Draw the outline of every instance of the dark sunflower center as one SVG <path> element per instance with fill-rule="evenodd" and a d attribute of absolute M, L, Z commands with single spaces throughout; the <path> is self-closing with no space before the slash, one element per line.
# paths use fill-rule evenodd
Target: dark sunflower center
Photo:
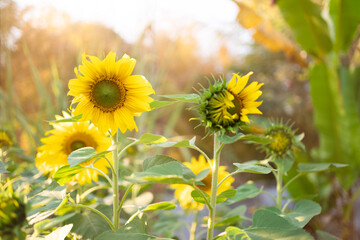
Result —
<path fill-rule="evenodd" d="M 97 107 L 98 107 L 105 111 L 113 111 L 119 107 L 121 105 L 122 105 L 125 100 L 125 91 L 124 86 L 120 83 L 110 80 L 101 80 L 94 85 L 92 91 L 92 99 Z"/>
<path fill-rule="evenodd" d="M 70 145 L 71 151 L 74 151 L 81 148 L 86 147 L 86 143 L 85 142 L 80 140 L 75 140 L 77 141 L 73 141 Z"/>
<path fill-rule="evenodd" d="M 211 188 L 212 179 L 212 175 L 210 172 L 207 177 L 205 177 L 201 182 L 205 185 L 197 185 L 197 187 L 201 190 L 206 192 L 210 190 Z"/>

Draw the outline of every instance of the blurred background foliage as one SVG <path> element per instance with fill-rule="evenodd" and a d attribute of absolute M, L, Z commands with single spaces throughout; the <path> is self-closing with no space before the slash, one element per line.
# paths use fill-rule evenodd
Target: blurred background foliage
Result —
<path fill-rule="evenodd" d="M 250 32 L 253 39 L 248 53 L 241 55 L 234 54 L 231 48 L 225 45 L 205 58 L 198 53 L 199 44 L 193 35 L 196 28 L 189 26 L 187 31 L 175 37 L 168 33 L 155 31 L 151 24 L 145 27 L 137 41 L 129 43 L 113 30 L 99 23 L 75 22 L 67 15 L 52 8 L 42 9 L 41 15 L 30 15 L 35 7 L 20 9 L 13 0 L 1 0 L 0 8 L 1 12 L 0 93 L 0 126 L 13 135 L 17 146 L 24 150 L 16 162 L 28 161 L 31 166 L 42 136 L 48 128 L 47 122 L 69 107 L 70 98 L 66 96 L 68 80 L 75 77 L 73 70 L 80 62 L 82 53 L 104 57 L 110 50 L 117 51 L 119 55 L 125 53 L 137 59 L 135 72 L 146 76 L 152 84 L 158 95 L 194 92 L 192 88 L 198 88 L 198 83 L 207 84 L 205 77 L 222 75 L 229 80 L 233 71 L 242 74 L 253 71 L 252 81 L 264 82 L 261 110 L 266 118 L 290 120 L 299 131 L 305 133 L 304 142 L 308 151 L 297 155 L 297 162 L 338 162 L 350 164 L 349 168 L 333 173 L 304 177 L 294 183 L 289 193 L 297 197 L 316 196 L 316 200 L 320 201 L 326 212 L 316 224 L 338 235 L 344 226 L 355 232 L 353 205 L 359 193 L 360 145 L 359 113 L 360 109 L 360 47 L 359 36 L 360 3 L 355 0 L 314 1 L 306 0 L 291 1 L 233 0 L 234 8 L 238 8 L 238 15 L 234 23 Z M 187 110 L 187 105 L 179 104 L 173 108 L 162 108 L 139 119 L 140 131 L 161 134 L 167 137 L 197 135 L 200 140 L 204 134 L 204 128 L 192 129 L 198 124 L 189 120 L 195 113 Z M 240 162 L 264 157 L 264 153 L 258 152 L 253 146 L 239 143 L 226 149 L 223 154 L 224 163 L 230 167 L 235 159 Z M 249 132 L 261 133 L 265 124 L 263 118 L 256 119 Z M 189 161 L 189 155 L 178 150 L 172 150 L 167 153 L 182 161 Z M 212 142 L 209 137 L 198 143 L 206 151 L 210 151 Z M 236 180 L 236 185 L 245 182 L 254 175 L 244 175 Z"/>

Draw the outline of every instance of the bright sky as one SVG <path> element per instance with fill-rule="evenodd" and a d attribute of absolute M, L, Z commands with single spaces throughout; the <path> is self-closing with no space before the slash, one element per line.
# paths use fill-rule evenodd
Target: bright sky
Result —
<path fill-rule="evenodd" d="M 111 28 L 127 41 L 132 42 L 136 41 L 146 26 L 150 23 L 155 30 L 166 30 L 172 36 L 179 34 L 190 26 L 193 26 L 195 36 L 199 42 L 200 50 L 205 56 L 209 54 L 209 49 L 214 50 L 218 49 L 221 44 L 225 43 L 232 52 L 238 54 L 245 54 L 249 48 L 245 45 L 251 41 L 250 33 L 235 23 L 238 9 L 235 3 L 230 0 L 100 0 L 15 0 L 21 9 L 30 5 L 37 7 L 51 6 L 70 15 L 73 21 L 99 22 Z"/>

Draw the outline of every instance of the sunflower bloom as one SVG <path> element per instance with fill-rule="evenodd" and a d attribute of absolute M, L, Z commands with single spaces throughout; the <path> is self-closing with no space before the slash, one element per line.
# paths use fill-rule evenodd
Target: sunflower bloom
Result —
<path fill-rule="evenodd" d="M 234 74 L 228 85 L 225 80 L 217 81 L 208 89 L 204 89 L 200 96 L 200 102 L 198 109 L 201 116 L 199 119 L 204 126 L 212 132 L 220 132 L 223 134 L 229 132 L 236 132 L 238 128 L 246 123 L 251 123 L 247 115 L 250 114 L 263 114 L 258 108 L 262 103 L 262 101 L 256 101 L 263 92 L 259 90 L 263 83 L 253 82 L 246 87 L 250 76 L 254 72 L 250 72 L 246 75 L 241 77 L 237 74 Z"/>
<path fill-rule="evenodd" d="M 53 128 L 45 134 L 48 135 L 40 140 L 45 144 L 38 148 L 38 152 L 35 160 L 35 164 L 39 171 L 44 173 L 52 175 L 60 168 L 68 164 L 67 158 L 70 153 L 82 147 L 93 147 L 98 152 L 107 150 L 112 144 L 112 139 L 101 132 L 92 124 L 88 121 L 83 121 L 79 122 L 61 122 L 52 124 Z M 91 169 L 84 169 L 73 177 L 72 181 L 76 181 L 82 185 L 86 183 L 91 183 L 91 180 L 96 181 L 98 180 L 98 171 Z M 103 158 L 96 161 L 93 166 L 105 173 L 108 173 L 108 162 Z M 79 164 L 84 167 L 92 163 L 92 161 L 89 161 Z M 67 113 L 63 112 L 65 119 L 70 117 Z M 64 118 L 60 116 L 56 116 L 57 121 Z M 111 153 L 109 153 L 108 159 L 112 160 Z"/>
<path fill-rule="evenodd" d="M 182 184 L 172 184 L 171 186 L 175 191 L 175 196 L 179 201 L 181 206 L 185 209 L 190 210 L 195 209 L 202 210 L 205 204 L 199 203 L 194 201 L 191 196 L 191 192 L 194 190 L 191 186 Z M 209 169 L 209 165 L 204 156 L 200 155 L 198 160 L 194 157 L 192 157 L 191 162 L 185 162 L 184 164 L 196 174 L 197 174 L 206 169 Z M 201 190 L 205 192 L 210 195 L 211 193 L 212 171 L 210 171 L 207 177 L 205 177 L 201 182 L 205 185 L 198 185 L 197 187 Z M 217 195 L 225 191 L 232 188 L 231 185 L 234 181 L 234 177 L 228 177 L 220 186 L 217 190 Z M 226 167 L 221 165 L 219 168 L 218 183 L 228 175 L 229 173 L 225 171 Z"/>
<path fill-rule="evenodd" d="M 128 128 L 131 132 L 134 128 L 137 132 L 137 127 L 133 116 L 139 116 L 144 112 L 151 110 L 149 104 L 153 99 L 148 96 L 155 93 L 151 85 L 144 76 L 138 75 L 131 75 L 135 66 L 136 60 L 124 55 L 120 60 L 116 61 L 116 53 L 110 52 L 102 61 L 96 57 L 83 54 L 82 61 L 82 65 L 75 69 L 76 79 L 69 80 L 69 90 L 68 95 L 74 96 L 72 104 L 78 103 L 74 111 L 74 115 L 82 114 L 82 119 L 89 120 L 103 132 L 110 130 L 113 136 L 119 128 L 123 134 Z"/>

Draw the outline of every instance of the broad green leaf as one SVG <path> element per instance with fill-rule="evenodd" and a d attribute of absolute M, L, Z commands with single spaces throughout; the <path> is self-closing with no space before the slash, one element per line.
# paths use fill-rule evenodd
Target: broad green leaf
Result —
<path fill-rule="evenodd" d="M 197 190 L 193 190 L 191 193 L 191 195 L 194 200 L 194 201 L 205 204 L 205 201 L 203 195 Z M 203 192 L 206 197 L 206 198 L 208 201 L 209 203 L 210 201 L 210 196 L 205 192 Z"/>
<path fill-rule="evenodd" d="M 315 124 L 319 132 L 320 144 L 320 148 L 318 152 L 318 157 L 324 162 L 329 162 L 338 161 L 338 159 L 344 159 L 345 156 L 346 146 L 343 146 L 343 142 L 341 138 L 341 131 L 346 129 L 341 129 L 342 123 L 340 119 L 340 95 L 335 74 L 329 70 L 325 62 L 312 67 L 310 71 L 310 83 L 312 100 L 314 108 L 314 118 Z"/>
<path fill-rule="evenodd" d="M 236 192 L 236 190 L 232 189 L 228 189 L 217 195 L 216 203 L 220 203 L 224 202 L 229 198 L 234 196 Z M 205 204 L 205 201 L 203 195 L 197 190 L 193 190 L 191 193 L 191 195 L 194 200 L 194 201 Z M 205 192 L 203 192 L 209 202 L 210 202 L 210 196 Z"/>
<path fill-rule="evenodd" d="M 294 0 L 290 1 L 284 0 L 280 0 L 276 2 L 276 3 L 280 9 L 282 15 L 287 23 L 291 28 L 296 39 L 299 44 L 303 49 L 313 56 L 322 59 L 332 48 L 332 44 L 329 33 L 328 27 L 326 21 L 322 18 L 320 5 L 316 3 L 311 0 Z"/>
<path fill-rule="evenodd" d="M 156 100 L 150 103 L 151 110 L 157 109 L 163 107 L 171 105 L 177 102 L 175 101 L 158 101 Z"/>
<path fill-rule="evenodd" d="M 206 177 L 207 177 L 210 171 L 210 167 L 209 169 L 206 169 L 197 174 L 195 178 L 195 181 L 200 181 L 204 179 Z"/>
<path fill-rule="evenodd" d="M 173 211 L 169 212 L 163 212 L 154 223 L 152 226 L 152 230 L 151 228 L 153 234 L 158 234 L 167 237 L 172 237 L 176 231 L 181 231 L 185 226 L 186 228 L 186 222 L 184 221 L 179 221 L 180 218 L 183 217 L 180 213 L 176 213 Z"/>
<path fill-rule="evenodd" d="M 45 237 L 45 240 L 64 240 L 66 237 L 70 232 L 73 226 L 73 224 L 69 224 L 62 227 L 60 227 L 55 230 Z"/>
<path fill-rule="evenodd" d="M 177 142 L 167 142 L 155 144 L 156 146 L 161 147 L 167 148 L 172 147 L 181 147 L 196 148 L 195 143 L 196 137 L 191 138 L 193 139 L 188 140 L 184 140 Z"/>
<path fill-rule="evenodd" d="M 147 234 L 141 233 L 121 233 L 110 231 L 106 231 L 108 232 L 105 232 L 99 236 L 94 239 L 97 240 L 117 240 L 121 239 L 142 240 L 173 240 L 169 238 L 161 238 Z"/>
<path fill-rule="evenodd" d="M 359 25 L 360 23 L 360 1 L 356 0 L 330 0 L 329 8 L 330 17 L 332 18 L 335 30 L 335 45 L 337 50 L 347 51 L 353 41 Z"/>
<path fill-rule="evenodd" d="M 298 171 L 301 172 L 316 172 L 329 170 L 335 168 L 340 168 L 349 166 L 347 164 L 333 163 L 299 163 L 298 166 Z"/>
<path fill-rule="evenodd" d="M 287 239 L 308 240 L 313 239 L 310 234 L 301 228 L 296 226 L 292 224 L 285 218 L 280 216 L 276 213 L 268 209 L 260 209 L 254 212 L 253 219 L 253 225 L 249 228 L 245 230 L 247 234 L 252 238 L 250 239 L 257 239 L 253 237 L 261 237 L 267 239 Z"/>
<path fill-rule="evenodd" d="M 300 201 L 296 203 L 295 207 L 291 212 L 286 214 L 286 216 L 291 218 L 293 220 L 290 222 L 302 228 L 315 216 L 321 213 L 321 208 L 319 204 L 313 201 L 309 200 L 300 200 Z"/>
<path fill-rule="evenodd" d="M 316 234 L 317 234 L 319 240 L 341 240 L 341 239 L 331 234 L 320 230 L 316 230 Z"/>
<path fill-rule="evenodd" d="M 164 155 L 156 155 L 145 159 L 143 162 L 143 171 L 147 171 L 150 168 L 159 165 L 171 162 L 178 162 L 177 160 L 171 157 Z"/>
<path fill-rule="evenodd" d="M 147 134 L 142 135 L 138 141 L 138 143 L 149 144 L 153 144 L 166 142 L 167 140 L 166 138 L 160 135 L 156 135 L 147 133 Z"/>
<path fill-rule="evenodd" d="M 160 95 L 160 97 L 163 97 L 172 99 L 180 101 L 195 103 L 198 103 L 199 99 L 200 101 L 200 96 L 196 94 L 179 94 L 175 95 Z"/>
<path fill-rule="evenodd" d="M 133 177 L 126 178 L 130 181 L 141 182 L 153 182 L 171 184 L 192 184 L 195 180 L 195 175 L 190 169 L 180 162 L 175 159 L 168 156 L 162 155 L 156 155 L 144 160 L 143 166 L 144 172 L 135 173 Z"/>
<path fill-rule="evenodd" d="M 248 182 L 242 185 L 236 189 L 236 194 L 232 197 L 228 199 L 228 204 L 230 204 L 241 201 L 245 199 L 253 198 L 257 196 L 257 195 L 261 193 L 262 189 L 258 189 L 255 184 L 251 181 L 248 181 Z"/>
<path fill-rule="evenodd" d="M 49 121 L 49 123 L 58 123 L 73 122 L 77 122 L 82 118 L 82 114 L 81 114 L 68 118 L 61 118 L 63 119 Z"/>
<path fill-rule="evenodd" d="M 79 164 L 92 159 L 100 158 L 104 156 L 111 151 L 107 151 L 97 152 L 96 151 L 93 147 L 85 147 L 76 150 L 69 154 L 68 159 L 67 157 L 70 167 L 73 167 Z"/>
<path fill-rule="evenodd" d="M 262 135 L 252 134 L 247 134 L 245 135 L 240 137 L 241 140 L 244 140 L 249 143 L 260 144 L 268 144 L 272 142 L 272 140 L 271 139 L 267 137 Z"/>
<path fill-rule="evenodd" d="M 106 231 L 110 231 L 111 229 L 108 223 L 100 216 L 96 213 L 91 211 L 85 211 L 81 213 L 75 213 L 77 214 L 66 222 L 73 224 L 72 232 L 82 236 L 82 239 L 94 239 L 102 233 Z M 95 208 L 104 214 L 111 219 L 112 210 L 110 206 L 100 205 Z"/>
<path fill-rule="evenodd" d="M 279 170 L 280 171 L 283 173 L 285 173 L 289 171 L 293 165 L 295 160 L 294 157 L 287 156 L 287 155 L 280 158 L 276 157 L 272 157 L 271 160 L 272 161 L 274 162 Z"/>
<path fill-rule="evenodd" d="M 244 172 L 260 174 L 267 174 L 271 172 L 272 170 L 273 169 L 266 166 L 260 165 L 261 164 L 257 161 L 248 161 L 250 162 L 240 163 L 234 163 L 234 164 L 238 169 L 234 172 L 239 172 L 237 173 Z"/>
<path fill-rule="evenodd" d="M 221 217 L 221 219 L 215 223 L 215 227 L 226 226 L 228 226 L 234 224 L 239 224 L 245 217 L 246 210 L 246 206 L 244 205 L 240 205 L 235 208 L 231 209 L 228 213 Z"/>
<path fill-rule="evenodd" d="M 229 190 L 226 190 L 217 195 L 216 202 L 216 203 L 220 203 L 224 202 L 229 198 L 233 197 L 236 193 L 236 190 L 232 189 L 227 189 Z"/>
<path fill-rule="evenodd" d="M 66 165 L 57 170 L 53 176 L 54 179 L 61 185 L 62 185 L 70 181 L 71 178 L 83 170 L 83 166 L 82 168 L 79 164 L 73 167 L 68 166 L 70 165 Z"/>
<path fill-rule="evenodd" d="M 9 173 L 9 171 L 7 171 L 3 162 L 1 160 L 0 162 L 0 174 L 7 173 Z"/>
<path fill-rule="evenodd" d="M 168 202 L 158 202 L 160 203 L 156 203 L 148 205 L 148 206 L 141 210 L 142 212 L 158 210 L 171 210 L 175 208 L 176 206 L 175 204 Z"/>
<path fill-rule="evenodd" d="M 71 213 L 69 214 L 68 214 L 56 217 L 56 218 L 49 219 L 45 219 L 44 221 L 39 222 L 34 225 L 34 229 L 39 232 L 50 229 L 58 225 L 59 225 L 70 218 L 71 218 L 77 213 Z"/>
<path fill-rule="evenodd" d="M 219 141 L 220 141 L 225 144 L 230 144 L 235 142 L 239 140 L 246 135 L 242 134 L 244 133 L 239 133 L 234 136 L 222 135 L 220 135 L 217 137 Z"/>

